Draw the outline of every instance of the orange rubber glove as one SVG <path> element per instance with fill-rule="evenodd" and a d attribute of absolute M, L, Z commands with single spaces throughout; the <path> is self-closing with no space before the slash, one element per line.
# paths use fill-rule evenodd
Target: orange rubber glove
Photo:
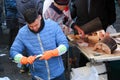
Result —
<path fill-rule="evenodd" d="M 23 56 L 20 61 L 21 64 L 32 64 L 36 58 L 36 56 L 31 56 L 27 57 Z"/>
<path fill-rule="evenodd" d="M 40 60 L 47 60 L 53 57 L 58 56 L 58 52 L 59 54 L 58 49 L 54 49 L 54 50 L 45 51 L 41 57 L 40 56 Z"/>

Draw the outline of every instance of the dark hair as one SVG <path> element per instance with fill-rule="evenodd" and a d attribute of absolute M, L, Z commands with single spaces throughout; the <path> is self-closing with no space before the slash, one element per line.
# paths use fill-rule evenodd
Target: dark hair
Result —
<path fill-rule="evenodd" d="M 55 0 L 53 1 L 59 5 L 68 5 L 69 1 L 70 0 Z"/>
<path fill-rule="evenodd" d="M 34 22 L 37 18 L 38 17 L 38 13 L 36 8 L 29 8 L 25 10 L 23 14 L 25 21 L 30 24 L 30 23 Z"/>

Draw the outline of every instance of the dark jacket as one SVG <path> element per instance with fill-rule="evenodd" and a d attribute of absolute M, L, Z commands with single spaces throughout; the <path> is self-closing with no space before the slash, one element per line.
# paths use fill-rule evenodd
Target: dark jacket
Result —
<path fill-rule="evenodd" d="M 43 0 L 16 0 L 18 13 L 18 19 L 19 23 L 24 24 L 22 25 L 26 24 L 25 19 L 24 21 L 23 13 L 26 7 L 27 8 L 33 6 L 35 6 L 38 11 L 38 13 L 42 12 L 43 4 Z"/>
<path fill-rule="evenodd" d="M 16 1 L 14 0 L 5 0 L 5 9 L 6 19 L 7 27 L 11 29 L 16 28 L 14 27 L 19 27 L 17 26 L 18 24 L 18 18 L 17 20 L 18 16 L 18 12 L 16 6 Z"/>
<path fill-rule="evenodd" d="M 116 19 L 115 6 L 114 0 L 91 0 L 90 4 L 90 8 L 88 13 L 88 0 L 75 0 L 73 5 L 72 8 L 73 6 L 71 13 L 72 18 L 75 18 L 76 16 L 76 20 L 75 23 L 80 26 L 83 25 L 97 17 L 99 17 L 102 23 L 103 29 L 105 29 L 106 31 L 107 26 L 112 24 L 114 23 Z"/>
<path fill-rule="evenodd" d="M 0 0 L 0 15 L 3 11 L 3 2 L 4 1 Z"/>
<path fill-rule="evenodd" d="M 2 24 L 2 18 L 3 6 L 3 0 L 0 0 L 0 27 Z"/>
<path fill-rule="evenodd" d="M 5 0 L 5 7 L 6 17 L 9 18 L 17 18 L 17 11 L 16 4 L 15 0 Z"/>

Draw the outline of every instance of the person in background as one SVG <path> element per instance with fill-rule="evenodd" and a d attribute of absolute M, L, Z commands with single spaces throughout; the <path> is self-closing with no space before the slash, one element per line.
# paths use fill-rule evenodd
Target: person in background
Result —
<path fill-rule="evenodd" d="M 75 0 L 74 2 L 73 0 L 73 5 L 71 7 L 71 15 L 72 19 L 75 19 L 75 23 L 81 28 L 82 25 L 86 24 L 96 18 L 99 17 L 101 22 L 102 22 L 102 26 L 105 31 L 107 27 L 113 24 L 114 24 L 115 20 L 116 22 L 116 18 L 115 5 L 114 0 Z M 79 65 L 84 66 L 86 65 L 86 62 L 88 62 L 88 60 L 86 60 L 84 56 L 81 56 L 81 64 Z M 79 32 L 79 30 L 76 30 L 79 28 L 75 28 L 77 29 L 73 29 Z"/>
<path fill-rule="evenodd" d="M 16 6 L 16 1 L 14 0 L 5 0 L 5 10 L 6 14 L 5 12 L 6 16 L 6 21 L 7 29 L 8 27 L 10 31 L 9 32 L 9 50 L 18 32 L 18 28 L 19 30 L 18 25 L 18 15 L 17 17 L 18 13 Z"/>
<path fill-rule="evenodd" d="M 43 9 L 43 10 L 42 14 L 46 13 L 45 12 L 49 7 L 50 6 L 53 1 L 54 3 L 54 0 L 44 0 Z M 44 17 L 44 16 L 43 14 L 43 19 Z"/>
<path fill-rule="evenodd" d="M 28 7 L 35 6 L 38 12 L 38 13 L 42 11 L 43 5 L 43 0 L 16 0 L 17 7 L 18 13 L 18 18 L 19 28 L 23 27 L 26 23 L 26 22 L 23 15 L 24 9 L 25 11 L 27 6 Z M 29 70 L 27 66 L 28 65 L 21 65 L 20 69 L 21 67 L 20 72 L 20 73 L 29 72 Z M 24 55 L 27 55 L 27 53 L 28 52 L 24 51 Z M 18 63 L 18 65 L 19 65 L 19 64 Z"/>
<path fill-rule="evenodd" d="M 43 9 L 43 13 L 42 13 L 43 15 L 47 9 L 48 9 L 52 2 L 54 2 L 54 0 L 48 0 L 50 1 L 46 0 L 44 2 Z M 69 7 L 70 4 L 68 4 L 68 5 L 63 11 L 63 12 L 65 15 L 66 16 L 70 18 L 71 20 L 70 8 L 69 9 L 70 5 Z M 44 14 L 43 16 L 44 19 Z M 71 3 L 70 1 L 69 3 Z"/>
<path fill-rule="evenodd" d="M 2 19 L 3 7 L 3 0 L 0 0 L 0 36 L 2 36 L 2 26 L 1 28 L 2 24 Z"/>
<path fill-rule="evenodd" d="M 71 15 L 73 19 L 76 18 L 75 21 L 76 24 L 80 26 L 81 26 L 96 18 L 97 17 L 99 17 L 102 23 L 102 26 L 105 31 L 106 31 L 106 28 L 111 25 L 114 24 L 115 20 L 116 22 L 116 17 L 115 4 L 114 0 L 77 0 L 73 1 L 73 3 L 71 11 Z"/>
<path fill-rule="evenodd" d="M 120 6 L 120 0 L 115 0 L 117 1 L 119 6 Z"/>
<path fill-rule="evenodd" d="M 53 20 L 59 24 L 62 29 L 64 33 L 69 32 L 69 31 L 72 26 L 76 28 L 77 26 L 70 17 L 66 16 L 63 12 L 64 10 L 68 10 L 68 8 L 69 0 L 54 0 L 54 2 L 50 5 L 48 9 L 47 8 L 43 15 L 45 19 L 48 19 L 49 18 Z M 84 33 L 79 27 L 79 32 L 83 37 Z"/>
<path fill-rule="evenodd" d="M 30 72 L 31 72 L 32 80 L 38 80 L 36 79 L 45 80 L 65 80 L 64 72 L 64 68 L 63 63 L 61 56 L 62 55 L 66 52 L 69 46 L 68 43 L 68 41 L 62 30 L 57 23 L 49 19 L 45 20 L 43 19 L 41 14 L 38 14 L 37 10 L 33 7 L 34 8 L 30 8 L 30 7 L 24 11 L 24 17 L 27 24 L 20 29 L 18 34 L 10 50 L 11 57 L 17 62 L 19 62 L 22 64 L 29 64 Z M 27 56 L 29 57 L 23 56 L 22 52 L 25 50 L 27 51 Z M 40 58 L 37 56 L 42 55 Z"/>
<path fill-rule="evenodd" d="M 0 0 L 0 37 L 1 39 L 3 35 L 2 26 L 1 28 L 2 24 L 2 20 L 3 8 L 3 0 Z M 4 66 L 3 68 L 1 61 L 0 64 L 0 72 L 3 72 L 4 70 Z"/>

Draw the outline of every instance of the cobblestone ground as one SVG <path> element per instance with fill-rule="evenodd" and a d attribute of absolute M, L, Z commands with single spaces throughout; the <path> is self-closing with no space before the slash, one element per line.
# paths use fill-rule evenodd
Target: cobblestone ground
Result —
<path fill-rule="evenodd" d="M 3 77 L 7 76 L 8 77 L 12 80 L 30 80 L 30 75 L 26 74 L 28 73 L 22 73 L 24 74 L 19 73 L 19 68 L 17 68 L 16 63 L 12 62 L 9 58 L 9 50 L 7 49 L 8 39 L 8 33 L 9 31 L 8 30 L 3 28 L 4 30 L 4 34 L 1 38 L 0 36 L 0 64 L 1 62 L 0 66 L 3 66 L 4 68 L 4 72 L 0 72 L 0 78 Z M 116 9 L 117 17 L 116 15 L 117 19 L 114 25 L 115 29 L 116 27 L 117 32 L 120 32 L 120 6 L 119 8 L 118 4 L 116 4 Z M 1 56 L 2 55 L 4 56 Z"/>
<path fill-rule="evenodd" d="M 9 59 L 9 53 L 7 48 L 6 47 L 5 49 L 6 45 L 2 45 L 2 47 L 0 47 L 1 52 L 0 50 L 1 57 L 0 58 L 0 63 L 3 65 L 0 65 L 1 66 L 5 67 L 4 68 L 4 72 L 0 72 L 0 78 L 4 77 L 7 77 L 11 79 L 9 80 L 30 80 L 30 75 L 27 74 L 29 73 L 21 73 L 23 74 L 19 73 L 19 68 L 15 65 L 18 65 L 16 63 L 12 62 L 13 61 Z M 3 56 L 2 57 L 2 55 L 3 55 Z M 0 80 L 1 80 L 2 79 L 0 79 Z"/>

